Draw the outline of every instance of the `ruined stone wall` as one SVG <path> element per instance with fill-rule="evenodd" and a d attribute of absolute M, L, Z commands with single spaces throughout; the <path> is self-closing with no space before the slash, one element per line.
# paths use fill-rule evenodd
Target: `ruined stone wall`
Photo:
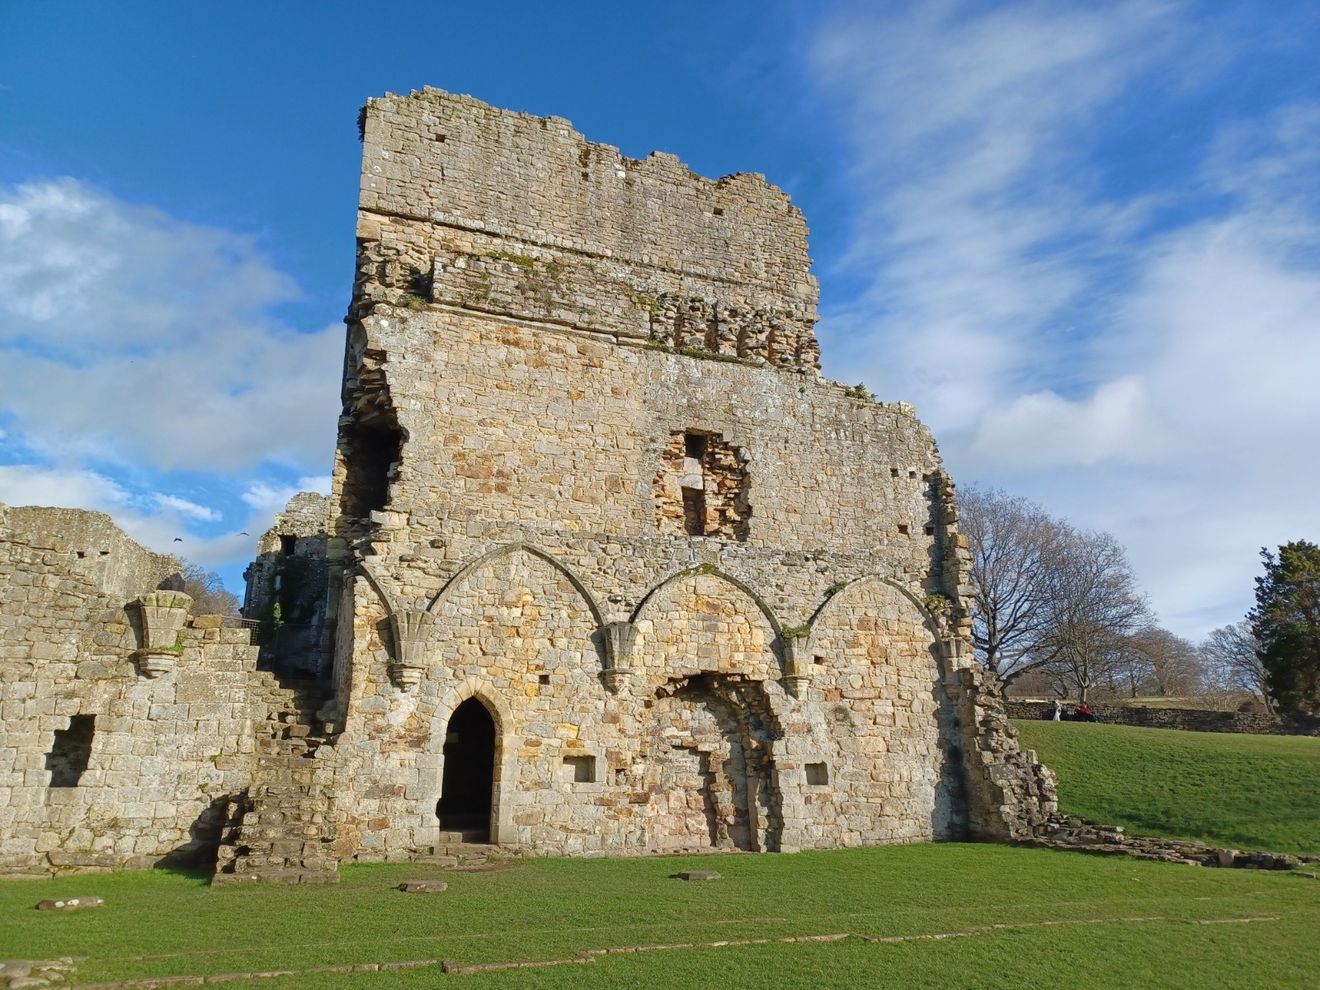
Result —
<path fill-rule="evenodd" d="M 245 629 L 222 628 L 221 616 L 187 617 L 187 595 L 152 590 L 179 571 L 176 559 L 142 550 L 100 513 L 0 506 L 0 871 L 32 873 L 183 862 L 214 850 L 227 799 L 247 787 L 255 726 L 267 717 L 270 678 L 256 672 L 256 652 Z"/>
<path fill-rule="evenodd" d="M 328 603 L 328 574 L 326 562 L 329 501 L 326 496 L 304 491 L 295 495 L 258 541 L 256 558 L 243 573 L 246 584 L 243 617 L 259 623 L 263 665 L 284 676 L 316 678 L 325 672 L 326 628 Z"/>
<path fill-rule="evenodd" d="M 964 836 L 1028 793 L 988 782 L 1013 742 L 997 739 L 968 779 L 962 748 L 976 732 L 960 715 L 967 592 L 955 503 L 931 436 L 905 403 L 877 403 L 818 376 L 814 352 L 815 289 L 805 252 L 805 225 L 780 192 L 753 175 L 709 182 L 663 154 L 637 163 L 583 139 L 561 120 L 530 118 L 433 91 L 372 101 L 366 109 L 359 276 L 350 313 L 343 416 L 331 504 L 331 565 L 343 573 L 335 651 L 338 791 L 363 858 L 400 858 L 442 833 L 435 806 L 460 751 L 447 726 L 464 700 L 478 697 L 494 724 L 490 834 L 504 845 L 544 853 L 598 854 L 713 848 L 796 849 Z"/>

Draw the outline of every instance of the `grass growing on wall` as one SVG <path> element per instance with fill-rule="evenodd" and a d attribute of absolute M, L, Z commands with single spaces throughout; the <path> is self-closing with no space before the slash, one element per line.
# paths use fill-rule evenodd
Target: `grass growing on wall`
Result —
<path fill-rule="evenodd" d="M 1070 722 L 1017 721 L 1023 747 L 1036 749 L 1039 759 L 1057 773 L 1061 811 L 1102 823 L 1123 825 L 1134 834 L 1201 840 L 1240 848 L 1320 855 L 1320 738 L 1206 733 Z"/>
<path fill-rule="evenodd" d="M 80 957 L 76 983 L 290 969 L 296 975 L 225 985 L 306 988 L 602 986 L 705 987 L 1045 987 L 1181 987 L 1281 988 L 1313 985 L 1314 933 L 1320 929 L 1320 883 L 1280 873 L 1208 869 L 1010 847 L 939 844 L 773 856 L 741 855 L 615 860 L 525 860 L 501 872 L 443 874 L 422 865 L 348 865 L 337 887 L 207 886 L 202 877 L 166 872 L 0 881 L 0 958 Z M 592 963 L 461 976 L 425 969 L 357 974 L 315 973 L 313 968 L 346 963 L 450 959 L 460 964 L 572 959 L 585 949 L 644 949 L 596 957 Z M 103 895 L 107 906 L 70 915 L 33 911 L 38 899 L 78 895 Z M 441 894 L 409 896 L 391 888 L 401 880 L 443 875 L 451 889 Z M 717 946 L 722 940 L 844 934 L 842 942 Z M 669 875 L 692 868 L 720 870 L 724 880 L 686 884 Z"/>

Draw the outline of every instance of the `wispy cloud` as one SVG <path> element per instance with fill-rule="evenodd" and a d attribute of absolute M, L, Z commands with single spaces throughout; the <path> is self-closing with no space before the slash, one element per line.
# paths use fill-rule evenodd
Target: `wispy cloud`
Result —
<path fill-rule="evenodd" d="M 1320 111 L 1303 101 L 1217 120 L 1204 140 L 1177 147 L 1172 174 L 1147 175 L 1150 149 L 1124 147 L 1139 117 L 1158 135 L 1222 73 L 1248 71 L 1259 57 L 1188 3 L 933 3 L 886 5 L 881 13 L 853 8 L 824 24 L 811 53 L 821 89 L 844 108 L 855 153 L 859 221 L 845 265 L 875 274 L 857 297 L 827 309 L 822 333 L 849 381 L 864 373 L 884 398 L 910 398 L 934 428 L 956 473 L 1023 491 L 1082 524 L 1110 529 L 1126 543 L 1166 622 L 1193 637 L 1246 611 L 1258 546 L 1313 534 L 1318 520 L 1309 502 L 1279 499 L 1279 468 L 1286 464 L 1290 487 L 1314 491 L 1320 472 L 1306 451 L 1320 432 L 1320 394 L 1307 384 L 1320 364 L 1320 194 L 1313 179 L 1320 157 Z"/>

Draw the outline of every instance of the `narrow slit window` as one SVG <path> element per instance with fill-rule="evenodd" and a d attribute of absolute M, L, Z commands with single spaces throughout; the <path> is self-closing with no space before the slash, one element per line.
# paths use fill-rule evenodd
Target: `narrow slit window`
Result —
<path fill-rule="evenodd" d="M 75 715 L 70 718 L 70 724 L 67 729 L 55 731 L 52 748 L 46 759 L 46 768 L 51 774 L 50 788 L 65 788 L 76 787 L 89 762 L 94 728 L 94 715 Z"/>

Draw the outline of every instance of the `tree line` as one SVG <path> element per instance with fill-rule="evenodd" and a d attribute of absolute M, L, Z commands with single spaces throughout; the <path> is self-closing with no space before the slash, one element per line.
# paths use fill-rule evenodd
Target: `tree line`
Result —
<path fill-rule="evenodd" d="M 1097 694 L 1134 697 L 1181 697 L 1220 693 L 1248 693 L 1270 711 L 1320 711 L 1320 550 L 1305 541 L 1280 547 L 1277 554 L 1262 550 L 1267 574 L 1257 580 L 1257 607 L 1243 620 L 1214 630 L 1197 645 L 1160 626 L 1137 582 L 1123 546 L 1109 533 L 1080 529 L 1026 499 L 997 490 L 969 488 L 960 497 L 963 533 L 968 537 L 975 588 L 973 635 L 976 656 L 1005 682 L 1086 702 Z"/>

